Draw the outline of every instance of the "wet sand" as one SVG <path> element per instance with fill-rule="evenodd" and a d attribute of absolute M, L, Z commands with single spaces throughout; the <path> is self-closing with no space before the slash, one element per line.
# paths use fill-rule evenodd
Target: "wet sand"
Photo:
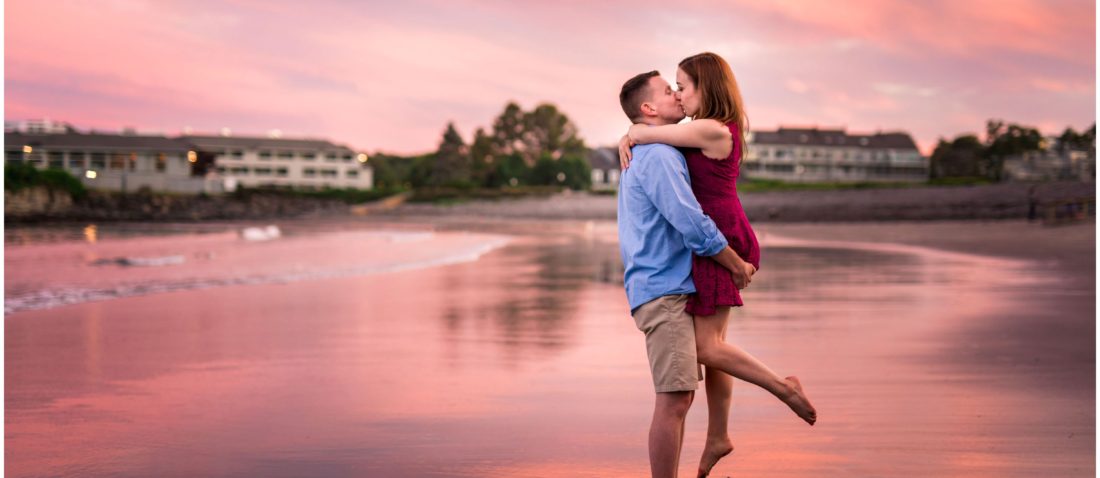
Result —
<path fill-rule="evenodd" d="M 5 470 L 9 476 L 75 475 L 96 476 L 644 476 L 647 472 L 645 436 L 653 399 L 642 338 L 627 314 L 613 223 L 558 222 L 532 229 L 523 223 L 496 226 L 515 235 L 509 245 L 466 263 L 369 275 L 176 291 L 13 313 L 5 318 Z M 716 468 L 713 476 L 1092 476 L 1095 472 L 1094 229 L 1047 229 L 1020 223 L 769 225 L 758 228 L 764 244 L 764 266 L 730 324 L 729 337 L 783 374 L 799 374 L 822 418 L 809 428 L 765 392 L 740 382 L 735 385 L 730 431 L 737 449 Z M 700 394 L 688 420 L 682 474 L 692 473 L 705 435 L 705 397 Z M 942 251 L 891 246 L 895 243 L 938 247 Z"/>

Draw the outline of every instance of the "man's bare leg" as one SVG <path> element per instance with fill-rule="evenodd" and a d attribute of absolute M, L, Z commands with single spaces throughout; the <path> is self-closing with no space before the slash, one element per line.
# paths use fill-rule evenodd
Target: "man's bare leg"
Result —
<path fill-rule="evenodd" d="M 723 318 L 728 316 L 730 307 L 719 307 L 715 315 L 695 318 L 695 329 L 699 362 L 708 367 L 716 368 L 732 376 L 759 386 L 770 392 L 786 404 L 801 418 L 811 425 L 817 421 L 816 411 L 803 391 L 797 377 L 781 378 L 760 361 L 742 349 L 726 342 L 717 340 L 718 331 L 724 324 Z"/>
<path fill-rule="evenodd" d="M 694 391 L 677 392 L 657 393 L 654 412 L 649 435 L 649 451 L 651 466 L 651 474 L 653 478 L 676 478 L 678 465 L 683 439 L 686 416 L 694 397 Z"/>

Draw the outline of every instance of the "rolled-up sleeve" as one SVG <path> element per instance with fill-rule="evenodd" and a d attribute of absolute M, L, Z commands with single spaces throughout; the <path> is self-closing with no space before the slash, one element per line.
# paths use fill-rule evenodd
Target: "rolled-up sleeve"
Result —
<path fill-rule="evenodd" d="M 644 190 L 660 213 L 684 238 L 685 244 L 691 251 L 700 256 L 713 256 L 722 251 L 727 245 L 727 241 L 710 218 L 704 214 L 690 187 L 690 180 L 684 159 L 670 156 L 666 150 L 654 150 L 643 163 L 632 166 L 640 166 L 641 180 L 645 185 Z"/>

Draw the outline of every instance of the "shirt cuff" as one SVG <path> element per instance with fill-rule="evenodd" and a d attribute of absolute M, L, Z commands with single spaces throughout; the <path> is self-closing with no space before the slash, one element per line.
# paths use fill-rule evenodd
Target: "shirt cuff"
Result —
<path fill-rule="evenodd" d="M 703 250 L 699 255 L 706 257 L 710 257 L 716 255 L 724 249 L 729 244 L 723 235 L 719 233 L 705 243 Z"/>

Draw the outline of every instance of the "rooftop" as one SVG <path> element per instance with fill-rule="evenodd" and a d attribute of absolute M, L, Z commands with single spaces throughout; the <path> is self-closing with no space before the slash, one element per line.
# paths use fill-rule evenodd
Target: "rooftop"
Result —
<path fill-rule="evenodd" d="M 5 141 L 6 149 L 18 149 L 26 145 L 47 149 L 67 149 L 82 148 L 131 151 L 136 150 L 154 150 L 160 152 L 186 152 L 192 148 L 188 143 L 178 138 L 171 138 L 163 136 L 141 135 L 120 135 L 116 134 L 82 133 L 71 131 L 66 133 L 54 134 L 34 134 L 19 132 L 5 132 Z"/>
<path fill-rule="evenodd" d="M 842 129 L 794 128 L 787 128 L 781 127 L 776 131 L 754 131 L 752 142 L 756 144 L 791 145 L 830 146 L 838 146 L 877 149 L 917 149 L 917 145 L 909 134 L 904 132 L 879 132 L 872 134 L 848 134 Z"/>

